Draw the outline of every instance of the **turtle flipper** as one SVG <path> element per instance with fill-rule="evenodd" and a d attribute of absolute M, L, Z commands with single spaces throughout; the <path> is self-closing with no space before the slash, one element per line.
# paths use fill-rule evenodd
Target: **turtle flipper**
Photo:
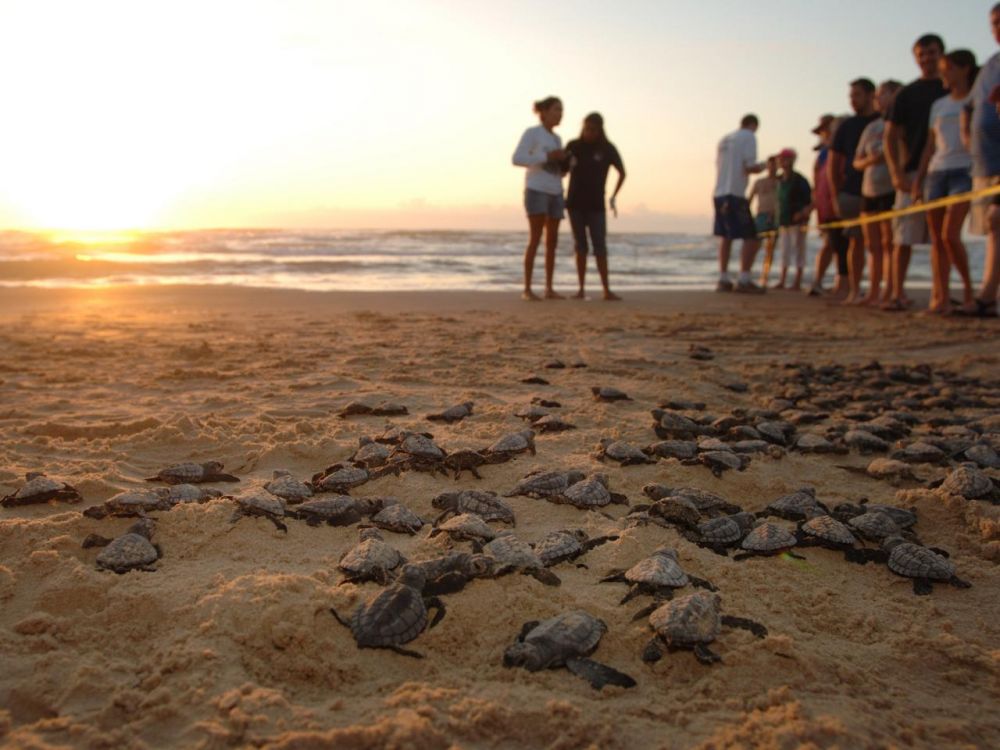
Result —
<path fill-rule="evenodd" d="M 211 482 L 241 482 L 239 478 L 229 474 L 221 473 L 216 474 L 212 474 L 205 477 L 204 481 Z"/>
<path fill-rule="evenodd" d="M 698 644 L 692 649 L 696 659 L 701 663 L 710 666 L 717 662 L 721 662 L 723 658 L 714 652 L 705 644 Z"/>
<path fill-rule="evenodd" d="M 587 658 L 570 658 L 565 663 L 566 667 L 574 674 L 588 681 L 592 687 L 599 690 L 609 684 L 627 688 L 633 687 L 637 684 L 633 678 L 610 667 Z"/>
<path fill-rule="evenodd" d="M 641 609 L 632 617 L 632 621 L 634 622 L 648 616 L 660 606 L 662 602 L 658 601 L 654 601 L 653 603 Z"/>
<path fill-rule="evenodd" d="M 872 562 L 885 563 L 888 559 L 888 554 L 884 551 L 880 549 L 860 548 L 850 548 L 845 551 L 845 558 L 847 561 L 863 565 Z"/>
<path fill-rule="evenodd" d="M 721 615 L 721 623 L 729 627 L 733 627 L 747 630 L 759 638 L 765 638 L 768 634 L 767 628 L 763 625 L 750 619 L 728 615 Z"/>
<path fill-rule="evenodd" d="M 469 583 L 469 578 L 458 571 L 450 571 L 427 582 L 423 590 L 424 593 L 433 596 L 437 596 L 456 593 L 462 590 Z"/>
<path fill-rule="evenodd" d="M 561 585 L 561 579 L 549 570 L 544 568 L 532 568 L 532 569 L 524 571 L 524 573 L 531 576 L 541 583 L 551 586 L 557 586 Z"/>
<path fill-rule="evenodd" d="M 517 642 L 522 642 L 526 639 L 527 635 L 539 625 L 541 621 L 535 620 L 533 621 L 525 622 L 517 638 Z"/>
<path fill-rule="evenodd" d="M 631 586 L 629 590 L 619 602 L 619 606 L 623 605 L 627 603 L 636 597 L 643 593 L 639 586 Z"/>
<path fill-rule="evenodd" d="M 913 594 L 922 596 L 931 594 L 933 590 L 933 584 L 929 579 L 923 578 L 913 578 Z"/>
<path fill-rule="evenodd" d="M 428 629 L 432 629 L 442 620 L 445 615 L 446 611 L 444 604 L 437 596 L 432 596 L 425 599 L 425 606 L 429 609 L 435 609 L 436 611 L 434 616 L 430 621 L 427 627 Z"/>
<path fill-rule="evenodd" d="M 625 582 L 624 571 L 619 569 L 608 571 L 604 578 L 600 579 L 600 582 Z"/>
<path fill-rule="evenodd" d="M 329 610 L 333 616 L 340 624 L 349 629 L 351 628 L 350 622 L 344 619 L 332 606 Z"/>
<path fill-rule="evenodd" d="M 948 583 L 956 587 L 961 588 L 969 588 L 973 585 L 969 582 L 959 578 L 956 576 L 952 576 L 952 578 L 948 580 Z"/>
<path fill-rule="evenodd" d="M 388 648 L 398 654 L 412 658 L 422 659 L 425 658 L 423 654 L 398 646 L 388 646 Z"/>
<path fill-rule="evenodd" d="M 81 545 L 82 548 L 100 547 L 104 547 L 111 543 L 114 540 L 95 534 L 89 534 L 83 541 Z"/>
<path fill-rule="evenodd" d="M 688 574 L 688 578 L 692 586 L 702 588 L 711 591 L 718 591 L 718 588 L 708 580 L 696 577 Z"/>
<path fill-rule="evenodd" d="M 606 536 L 601 536 L 590 539 L 582 545 L 583 551 L 587 551 L 611 541 L 615 541 L 619 539 L 619 535 L 604 535 Z"/>
<path fill-rule="evenodd" d="M 663 651 L 658 638 L 653 638 L 646 644 L 641 653 L 641 658 L 643 662 L 650 663 L 658 662 L 663 656 Z"/>
<path fill-rule="evenodd" d="M 276 517 L 269 515 L 265 516 L 272 522 L 277 529 L 283 532 L 287 533 L 288 529 L 286 525 L 280 520 Z"/>

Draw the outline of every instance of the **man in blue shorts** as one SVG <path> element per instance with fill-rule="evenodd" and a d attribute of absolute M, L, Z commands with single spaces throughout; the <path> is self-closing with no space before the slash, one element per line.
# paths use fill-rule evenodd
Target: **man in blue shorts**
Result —
<path fill-rule="evenodd" d="M 719 257 L 720 274 L 717 291 L 732 291 L 754 293 L 763 293 L 763 289 L 752 282 L 750 274 L 759 245 L 755 224 L 746 195 L 748 175 L 762 172 L 766 165 L 757 161 L 757 150 L 755 133 L 759 125 L 758 117 L 750 113 L 743 118 L 739 129 L 723 137 L 719 142 L 717 154 L 717 180 L 714 193 L 714 235 L 720 238 Z M 742 240 L 740 274 L 735 288 L 729 276 L 728 269 L 733 240 Z"/>

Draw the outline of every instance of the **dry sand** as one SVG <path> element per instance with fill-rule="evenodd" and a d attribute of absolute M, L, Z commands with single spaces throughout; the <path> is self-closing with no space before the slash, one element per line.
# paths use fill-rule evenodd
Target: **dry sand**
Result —
<path fill-rule="evenodd" d="M 358 648 L 327 608 L 347 609 L 379 589 L 375 584 L 338 586 L 337 559 L 356 539 L 357 529 L 290 525 L 287 536 L 259 517 L 229 525 L 232 504 L 222 500 L 160 513 L 156 538 L 164 551 L 155 571 L 116 575 L 95 569 L 96 550 L 80 548 L 88 533 L 119 534 L 131 521 L 86 519 L 79 513 L 173 461 L 219 459 L 249 484 L 282 467 L 303 478 L 352 452 L 359 436 L 380 431 L 384 418 L 337 419 L 332 413 L 352 398 L 385 397 L 404 402 L 412 413 L 394 423 L 430 430 L 445 448 L 480 447 L 523 425 L 512 413 L 537 393 L 558 399 L 576 431 L 538 438 L 538 455 L 483 469 L 483 482 L 413 473 L 378 480 L 355 491 L 356 495 L 395 495 L 428 518 L 433 495 L 452 486 L 507 490 L 530 469 L 552 466 L 600 468 L 589 454 L 601 436 L 619 436 L 644 445 L 654 440 L 647 411 L 668 396 L 704 400 L 715 413 L 768 401 L 785 361 L 929 363 L 996 379 L 1000 354 L 997 325 L 837 309 L 787 293 L 752 299 L 708 294 L 634 295 L 624 303 L 521 303 L 502 294 L 317 294 L 225 289 L 158 289 L 85 292 L 2 291 L 0 304 L 0 494 L 20 486 L 25 471 L 41 470 L 75 484 L 85 504 L 0 509 L 0 743 L 14 747 L 285 747 L 289 748 L 610 747 L 1000 747 L 1000 519 L 1000 508 L 909 490 L 902 497 L 918 507 L 923 541 L 949 549 L 970 590 L 941 586 L 924 598 L 881 566 L 852 567 L 833 551 L 806 549 L 806 562 L 780 557 L 733 563 L 656 526 L 629 529 L 605 516 L 517 497 L 518 534 L 530 542 L 549 530 L 571 526 L 622 535 L 583 558 L 590 569 L 560 564 L 561 588 L 545 587 L 525 575 L 477 582 L 449 598 L 446 619 L 411 644 L 426 660 Z M 629 619 L 645 601 L 618 608 L 623 586 L 595 583 L 604 570 L 629 565 L 662 544 L 677 546 L 683 566 L 720 586 L 725 611 L 760 620 L 771 633 L 762 641 L 743 631 L 725 631 L 715 646 L 725 662 L 707 668 L 682 651 L 649 668 L 638 659 L 648 628 Z M 753 511 L 807 483 L 829 504 L 863 497 L 894 502 L 895 487 L 835 468 L 839 462 L 865 466 L 866 458 L 793 455 L 756 459 L 746 471 L 715 478 L 705 469 L 663 460 L 655 466 L 605 467 L 614 488 L 640 503 L 642 485 L 652 481 L 708 488 Z M 594 657 L 636 677 L 637 688 L 596 691 L 564 670 L 530 673 L 501 667 L 501 655 L 525 621 L 583 607 L 610 626 Z M 453 426 L 426 423 L 421 416 L 465 399 L 476 402 L 475 416 Z M 441 538 L 385 536 L 411 557 L 429 556 L 447 545 Z M 590 385 L 616 385 L 636 399 L 622 404 L 595 403 Z M 687 358 L 690 343 L 707 344 L 719 355 L 709 363 Z M 588 362 L 588 369 L 543 371 L 551 358 Z M 732 376 L 750 383 L 750 393 L 737 394 L 719 385 Z M 519 379 L 536 371 L 551 379 L 551 387 L 522 385 Z M 928 479 L 944 470 L 921 467 Z"/>

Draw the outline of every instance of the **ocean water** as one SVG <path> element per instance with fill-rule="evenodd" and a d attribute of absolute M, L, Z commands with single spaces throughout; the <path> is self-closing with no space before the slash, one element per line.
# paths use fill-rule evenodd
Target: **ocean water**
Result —
<path fill-rule="evenodd" d="M 101 287 L 120 285 L 210 284 L 315 290 L 518 290 L 521 285 L 525 232 L 213 230 L 144 234 L 107 241 L 75 241 L 22 232 L 0 232 L 0 286 Z M 617 234 L 609 236 L 609 259 L 613 289 L 625 290 L 713 289 L 716 278 L 716 240 L 707 235 L 669 234 Z M 557 257 L 556 288 L 574 290 L 576 283 L 571 236 L 562 233 Z M 916 248 L 909 278 L 916 287 L 929 284 L 928 248 Z M 982 270 L 983 241 L 971 239 L 968 245 L 974 280 Z M 819 236 L 810 235 L 806 280 L 819 246 Z M 588 263 L 588 286 L 600 288 L 592 257 Z M 536 287 L 543 279 L 543 252 L 540 248 L 535 271 Z M 737 253 L 731 269 L 738 270 Z"/>

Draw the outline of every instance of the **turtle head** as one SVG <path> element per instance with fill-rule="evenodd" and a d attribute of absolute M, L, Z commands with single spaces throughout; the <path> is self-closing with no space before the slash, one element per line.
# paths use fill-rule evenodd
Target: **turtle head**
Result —
<path fill-rule="evenodd" d="M 891 536 L 885 539 L 882 544 L 882 549 L 886 552 L 890 552 L 899 545 L 907 541 L 901 536 L 895 535 L 896 536 Z"/>
<path fill-rule="evenodd" d="M 494 574 L 496 566 L 495 559 L 485 554 L 477 553 L 469 556 L 465 562 L 464 568 L 463 572 L 471 578 L 483 578 L 490 577 Z"/>
<path fill-rule="evenodd" d="M 589 536 L 585 530 L 579 528 L 566 530 L 565 532 L 576 539 L 581 544 L 585 543 L 589 540 Z"/>
<path fill-rule="evenodd" d="M 218 461 L 209 461 L 202 464 L 203 469 L 208 473 L 218 473 L 222 471 L 223 467 L 223 463 Z"/>
<path fill-rule="evenodd" d="M 587 476 L 581 471 L 575 470 L 571 470 L 566 473 L 567 484 L 572 485 L 584 480 Z"/>
<path fill-rule="evenodd" d="M 399 577 L 398 582 L 404 585 L 418 590 L 422 590 L 426 583 L 426 577 L 422 569 L 418 566 L 406 564 L 402 569 Z"/>
<path fill-rule="evenodd" d="M 650 412 L 654 419 L 659 422 L 666 413 L 663 409 L 656 408 Z"/>
<path fill-rule="evenodd" d="M 607 489 L 609 486 L 609 479 L 607 475 L 603 473 L 597 473 L 591 474 L 591 479 L 598 482 Z"/>
<path fill-rule="evenodd" d="M 536 645 L 528 642 L 520 641 L 513 644 L 506 649 L 503 659 L 503 663 L 505 667 L 522 667 L 531 671 L 539 671 L 544 665 L 542 655 Z"/>
<path fill-rule="evenodd" d="M 370 526 L 359 527 L 359 541 L 376 540 L 381 541 L 383 538 L 380 532 L 377 528 Z"/>
<path fill-rule="evenodd" d="M 275 469 L 272 473 L 272 479 L 278 479 L 284 477 L 288 477 L 292 476 L 290 471 L 279 469 Z"/>
<path fill-rule="evenodd" d="M 610 438 L 605 437 L 600 439 L 599 444 L 600 449 L 606 449 L 615 441 Z"/>
<path fill-rule="evenodd" d="M 150 540 L 155 529 L 155 521 L 150 518 L 142 518 L 138 520 L 128 528 L 126 533 L 133 533 L 144 537 Z"/>
<path fill-rule="evenodd" d="M 431 502 L 433 508 L 440 509 L 451 508 L 455 506 L 459 493 L 457 492 L 444 492 L 433 498 Z"/>
<path fill-rule="evenodd" d="M 27 482 L 33 481 L 34 479 L 41 478 L 45 476 L 45 474 L 41 472 L 29 472 L 25 474 L 25 478 Z"/>
<path fill-rule="evenodd" d="M 754 514 L 746 512 L 739 512 L 730 516 L 737 524 L 743 532 L 748 532 L 755 527 L 757 520 L 756 516 Z"/>

